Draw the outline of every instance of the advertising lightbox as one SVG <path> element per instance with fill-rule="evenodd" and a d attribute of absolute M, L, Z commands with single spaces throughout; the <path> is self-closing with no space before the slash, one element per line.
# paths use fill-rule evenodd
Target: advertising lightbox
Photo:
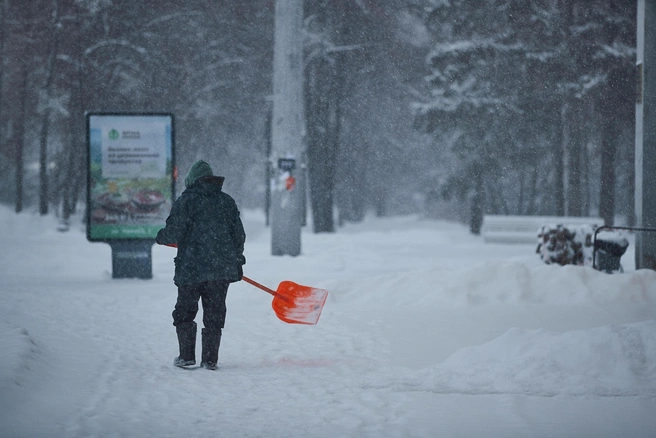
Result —
<path fill-rule="evenodd" d="M 86 115 L 88 147 L 87 238 L 91 241 L 154 239 L 158 231 L 164 226 L 172 205 L 175 188 L 174 171 L 173 116 L 169 114 L 91 113 Z"/>

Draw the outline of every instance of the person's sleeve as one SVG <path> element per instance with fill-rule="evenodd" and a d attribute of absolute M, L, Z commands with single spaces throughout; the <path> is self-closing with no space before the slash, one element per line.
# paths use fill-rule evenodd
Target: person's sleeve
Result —
<path fill-rule="evenodd" d="M 167 218 L 165 228 L 160 229 L 156 237 L 156 243 L 169 246 L 178 244 L 182 241 L 186 234 L 188 226 L 188 217 L 184 201 L 181 196 L 173 204 L 169 217 Z"/>
<path fill-rule="evenodd" d="M 232 235 L 236 253 L 238 261 L 240 265 L 244 265 L 246 261 L 244 254 L 244 245 L 246 237 L 242 222 L 240 218 L 240 213 L 235 204 L 234 208 L 235 214 L 233 224 Z"/>

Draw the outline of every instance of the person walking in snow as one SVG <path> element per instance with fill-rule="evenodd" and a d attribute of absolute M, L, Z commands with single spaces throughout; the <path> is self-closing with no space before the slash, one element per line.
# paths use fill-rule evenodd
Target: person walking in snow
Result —
<path fill-rule="evenodd" d="M 195 353 L 197 325 L 194 320 L 197 314 L 199 298 L 202 303 L 203 315 L 201 367 L 213 370 L 217 367 L 219 346 L 226 315 L 226 297 L 229 284 L 241 280 L 243 274 L 242 267 L 245 263 L 244 250 L 245 234 L 239 211 L 233 198 L 221 190 L 225 177 L 215 176 L 208 162 L 199 160 L 192 165 L 185 179 L 186 188 L 173 205 L 165 226 L 156 236 L 156 242 L 163 245 L 177 246 L 177 255 L 174 259 L 175 267 L 174 282 L 178 289 L 178 297 L 172 316 L 179 343 L 179 356 L 174 359 L 174 365 L 180 367 L 196 365 Z"/>

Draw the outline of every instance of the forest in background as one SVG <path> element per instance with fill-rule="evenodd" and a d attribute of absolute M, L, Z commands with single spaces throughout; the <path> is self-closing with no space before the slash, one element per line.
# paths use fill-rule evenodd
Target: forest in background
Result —
<path fill-rule="evenodd" d="M 611 225 L 616 216 L 629 223 L 633 221 L 635 62 L 635 1 L 589 0 L 387 0 L 306 0 L 304 43 L 306 134 L 312 221 L 315 232 L 334 231 L 339 222 L 361 220 L 369 210 L 379 215 L 413 213 L 467 222 L 475 233 L 483 214 L 600 215 Z M 171 112 L 175 115 L 177 164 L 183 173 L 195 159 L 206 158 L 226 180 L 225 188 L 243 208 L 263 208 L 271 102 L 274 1 L 126 0 L 2 0 L 0 23 L 0 202 L 16 205 L 17 211 L 36 204 L 42 213 L 54 212 L 65 217 L 84 204 L 86 178 L 85 111 Z"/>

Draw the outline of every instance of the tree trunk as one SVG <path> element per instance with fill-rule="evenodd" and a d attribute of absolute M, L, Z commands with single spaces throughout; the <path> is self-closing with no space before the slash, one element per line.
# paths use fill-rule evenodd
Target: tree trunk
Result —
<path fill-rule="evenodd" d="M 333 98 L 331 94 L 332 68 L 329 62 L 323 58 L 314 61 L 308 70 L 306 92 L 307 149 L 309 173 L 310 196 L 312 211 L 314 232 L 334 232 L 333 213 L 333 193 L 335 162 L 335 148 L 332 140 L 331 107 Z"/>
<path fill-rule="evenodd" d="M 68 128 L 70 135 L 70 141 L 67 147 L 66 179 L 63 183 L 64 192 L 62 210 L 62 219 L 67 225 L 71 214 L 76 211 L 76 206 L 86 172 L 85 152 L 85 133 L 84 118 L 85 96 L 83 82 L 83 53 L 80 41 L 82 37 L 80 19 L 79 14 L 76 18 L 76 36 L 73 40 L 73 50 L 76 62 L 75 73 L 77 85 L 71 91 L 71 111 Z"/>
<path fill-rule="evenodd" d="M 583 120 L 582 114 L 583 110 L 581 100 L 572 101 L 571 110 L 567 119 L 567 127 L 568 133 L 566 146 L 567 150 L 566 157 L 567 186 L 566 201 L 566 214 L 569 216 L 582 216 L 582 203 L 583 203 L 581 182 L 582 170 L 582 162 L 581 158 L 584 140 L 584 135 L 582 126 Z"/>
<path fill-rule="evenodd" d="M 631 227 L 636 226 L 637 222 L 635 206 L 635 185 L 636 181 L 635 150 L 635 132 L 632 128 L 628 137 L 630 140 L 625 144 L 629 144 L 627 160 L 629 164 L 627 167 L 627 186 L 628 184 L 626 195 L 628 198 L 628 205 L 632 207 L 628 208 L 627 225 Z M 633 125 L 635 125 L 635 120 L 633 120 Z"/>
<path fill-rule="evenodd" d="M 39 196 L 40 206 L 39 210 L 41 215 L 45 215 L 48 214 L 48 205 L 49 201 L 48 197 L 49 193 L 49 185 L 47 169 L 47 141 L 49 129 L 49 110 L 45 109 L 43 117 L 39 139 L 40 148 L 39 159 L 39 169 L 40 185 Z"/>
<path fill-rule="evenodd" d="M 480 234 L 483 221 L 484 211 L 484 196 L 485 188 L 483 182 L 482 172 L 480 169 L 474 174 L 475 182 L 475 188 L 471 203 L 470 222 L 470 232 L 475 235 L 479 235 Z"/>
<path fill-rule="evenodd" d="M 20 213 L 23 208 L 23 197 L 24 159 L 25 137 L 25 129 L 27 109 L 28 75 L 27 61 L 22 60 L 22 84 L 20 92 L 20 118 L 16 126 L 15 140 L 16 144 L 16 197 L 15 212 Z"/>
<path fill-rule="evenodd" d="M 539 174 L 537 167 L 534 167 L 532 170 L 530 186 L 528 193 L 528 204 L 524 214 L 529 215 L 536 215 L 535 207 L 537 192 L 537 182 Z"/>
<path fill-rule="evenodd" d="M 557 216 L 565 216 L 565 162 L 564 158 L 565 152 L 565 148 L 564 144 L 565 140 L 565 123 L 564 121 L 566 113 L 565 105 L 563 105 L 559 108 L 560 116 L 556 118 L 557 122 L 555 127 L 556 137 L 554 142 L 555 148 L 553 158 L 555 171 L 553 185 L 553 190 L 555 205 L 555 209 L 554 214 Z"/>
<path fill-rule="evenodd" d="M 42 86 L 43 94 L 45 99 L 40 133 L 39 138 L 40 151 L 39 156 L 39 163 L 40 187 L 39 194 L 40 206 L 39 210 L 41 215 L 45 215 L 48 213 L 49 195 L 49 188 L 47 164 L 48 164 L 48 142 L 50 119 L 50 111 L 49 107 L 55 74 L 55 64 L 58 47 L 59 31 L 58 1 L 54 1 L 53 24 L 52 42 L 48 58 L 46 69 L 46 77 Z"/>
<path fill-rule="evenodd" d="M 617 129 L 612 120 L 605 117 L 603 121 L 601 145 L 601 174 L 599 208 L 600 215 L 606 225 L 610 226 L 614 225 L 615 203 L 615 182 L 616 178 L 615 171 L 615 162 L 617 138 Z"/>
<path fill-rule="evenodd" d="M 525 204 L 526 180 L 526 169 L 522 169 L 525 171 L 520 171 L 518 176 L 519 180 L 519 188 L 518 201 L 514 209 L 514 214 L 518 214 L 520 215 L 524 213 L 525 209 L 524 204 Z"/>
<path fill-rule="evenodd" d="M 345 59 L 344 53 L 339 51 L 330 53 L 324 51 L 316 56 L 307 68 L 306 97 L 306 119 L 308 164 L 310 183 L 310 199 L 312 208 L 314 232 L 335 232 L 335 227 L 333 218 L 336 163 L 341 134 L 341 104 L 344 89 L 343 66 Z M 343 44 L 348 30 L 344 24 L 344 11 L 340 2 L 308 5 L 308 15 L 314 15 L 319 28 L 326 34 L 330 35 L 331 43 L 336 46 Z"/>
<path fill-rule="evenodd" d="M 616 171 L 617 152 L 622 140 L 622 133 L 621 125 L 632 123 L 635 127 L 634 105 L 633 100 L 626 97 L 631 95 L 633 82 L 626 79 L 628 71 L 622 68 L 614 68 L 609 72 L 606 86 L 601 92 L 598 100 L 598 104 L 601 122 L 601 173 L 599 207 L 600 215 L 604 220 L 605 224 L 610 226 L 614 225 L 614 218 L 616 211 L 616 202 L 615 189 L 617 176 Z M 618 118 L 618 114 L 631 114 L 631 117 Z M 628 221 L 632 223 L 633 218 L 629 216 Z M 633 174 L 636 166 L 631 166 Z M 630 147 L 631 152 L 635 151 L 634 147 Z"/>

